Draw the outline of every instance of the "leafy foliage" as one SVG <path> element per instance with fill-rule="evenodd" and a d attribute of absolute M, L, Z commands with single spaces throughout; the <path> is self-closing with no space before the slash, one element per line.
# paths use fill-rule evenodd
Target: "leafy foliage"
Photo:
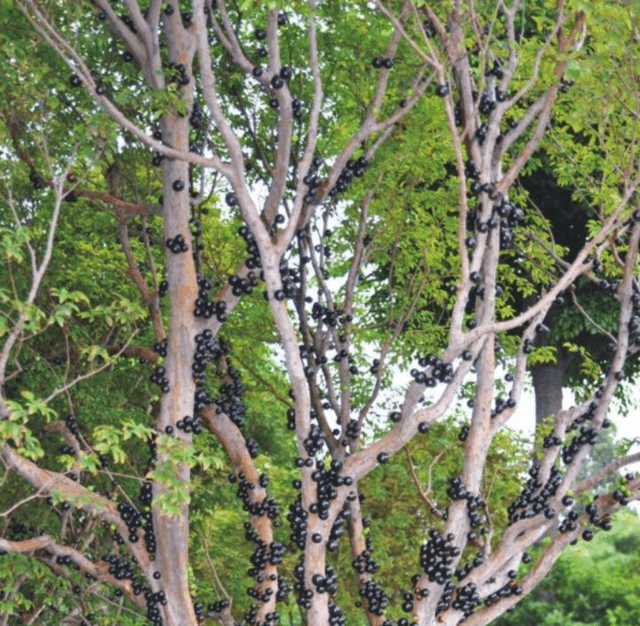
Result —
<path fill-rule="evenodd" d="M 636 286 L 638 136 L 635 93 L 637 9 L 617 2 L 589 6 L 586 17 L 573 2 L 514 3 L 405 3 L 290 3 L 284 11 L 271 2 L 69 3 L 1 2 L 3 68 L 0 104 L 0 442 L 2 446 L 0 609 L 4 623 L 192 626 L 201 622 L 333 626 L 367 623 L 371 626 L 487 623 L 537 585 L 547 565 L 519 567 L 524 551 L 548 533 L 553 561 L 579 529 L 556 532 L 558 519 L 587 522 L 582 492 L 570 513 L 569 494 L 607 463 L 629 453 L 628 441 L 586 461 L 638 342 L 640 299 Z M 557 359 L 560 347 L 581 355 L 580 372 L 571 381 L 585 405 L 549 419 L 529 443 L 503 428 L 517 407 L 528 367 Z M 533 197 L 524 180 L 544 167 L 589 217 L 575 250 L 555 237 L 549 215 L 526 205 Z M 638 478 L 620 480 L 611 468 L 584 492 L 605 484 L 604 516 L 636 497 Z M 625 613 L 599 597 L 592 604 L 613 624 L 625 624 Z M 586 572 L 574 572 L 577 549 L 559 574 L 587 585 Z M 583 292 L 602 280 L 598 299 L 567 298 Z M 636 603 L 621 594 L 619 603 L 635 618 Z M 608 561 L 621 578 L 630 561 Z M 614 337 L 605 357 L 599 350 L 603 335 Z M 613 534 L 622 551 L 634 540 Z M 545 340 L 544 320 L 554 325 Z"/>

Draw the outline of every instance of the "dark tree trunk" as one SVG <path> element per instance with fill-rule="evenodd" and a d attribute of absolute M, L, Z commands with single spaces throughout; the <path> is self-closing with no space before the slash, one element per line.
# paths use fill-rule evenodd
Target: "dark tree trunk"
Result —
<path fill-rule="evenodd" d="M 559 347 L 557 353 L 557 362 L 551 363 L 537 364 L 531 367 L 531 371 L 535 397 L 536 427 L 540 425 L 543 419 L 551 415 L 555 416 L 562 410 L 563 390 L 564 377 L 570 362 L 570 357 Z M 553 535 L 559 527 L 559 521 L 557 517 L 545 533 L 544 538 Z"/>
<path fill-rule="evenodd" d="M 570 357 L 558 349 L 559 354 L 556 363 L 535 364 L 531 369 L 535 397 L 536 423 L 540 423 L 541 420 L 550 415 L 557 415 L 562 409 L 562 392 L 564 377 L 570 362 Z"/>

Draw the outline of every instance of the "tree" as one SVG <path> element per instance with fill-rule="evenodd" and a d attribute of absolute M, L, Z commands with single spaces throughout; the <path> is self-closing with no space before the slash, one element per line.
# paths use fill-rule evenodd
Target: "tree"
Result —
<path fill-rule="evenodd" d="M 536 417 L 537 421 L 562 410 L 563 388 L 570 387 L 580 398 L 588 397 L 598 383 L 600 371 L 599 364 L 606 360 L 610 334 L 617 324 L 617 311 L 611 300 L 611 286 L 605 278 L 598 281 L 582 279 L 576 283 L 566 297 L 555 302 L 544 323 L 553 329 L 544 341 L 554 348 L 553 360 L 535 363 L 532 369 L 532 380 L 536 401 Z M 572 262 L 587 236 L 587 223 L 592 215 L 589 204 L 572 199 L 575 189 L 559 186 L 552 174 L 552 167 L 548 158 L 542 160 L 544 165 L 519 181 L 527 192 L 530 203 L 543 214 L 548 223 L 554 241 L 565 253 L 564 262 Z M 627 359 L 623 374 L 633 380 L 637 367 L 636 359 Z M 576 351 L 575 346 L 581 346 L 581 351 Z M 596 375 L 589 374 L 595 368 Z"/>
<path fill-rule="evenodd" d="M 612 3 L 585 13 L 563 3 L 443 3 L 438 11 L 421 3 L 296 3 L 285 12 L 269 3 L 178 2 L 65 4 L 21 0 L 1 7 L 13 31 L 3 35 L 5 60 L 3 158 L 9 167 L 2 206 L 3 265 L 0 372 L 4 469 L 3 622 L 162 624 L 273 624 L 287 612 L 291 624 L 389 623 L 404 611 L 397 624 L 487 624 L 533 590 L 568 544 L 611 526 L 607 516 L 636 497 L 640 479 L 629 474 L 582 513 L 568 508 L 640 455 L 625 453 L 583 480 L 576 477 L 601 429 L 638 335 L 640 299 L 636 278 L 640 217 L 635 210 L 639 177 L 634 51 L 637 9 Z M 501 432 L 519 404 L 528 361 L 550 356 L 537 338 L 547 330 L 542 322 L 559 294 L 602 271 L 606 273 L 617 318 L 610 355 L 593 398 L 546 421 L 530 450 Z M 547 136 L 570 165 L 562 171 L 580 182 L 594 214 L 587 239 L 571 263 L 564 262 L 536 214 L 521 209 L 515 182 Z M 411 571 L 394 569 L 387 593 L 372 554 L 405 554 L 404 541 L 378 541 L 364 511 L 414 544 Z M 560 517 L 562 522 L 535 563 L 518 575 L 518 565 Z M 602 63 L 610 24 L 615 24 L 616 62 Z M 568 145 L 568 125 L 587 127 L 585 145 Z M 234 505 L 221 480 L 228 468 L 242 506 Z M 289 501 L 288 528 L 280 527 L 278 501 Z M 403 368 L 411 378 L 403 393 L 391 394 Z M 601 18 L 582 49 L 589 18 Z M 51 595 L 59 596 L 57 618 L 48 613 Z M 534 299 L 516 314 L 515 296 Z M 247 606 L 242 575 L 252 578 Z M 155 365 L 149 381 L 139 359 Z M 585 114 L 595 95 L 602 108 Z"/>

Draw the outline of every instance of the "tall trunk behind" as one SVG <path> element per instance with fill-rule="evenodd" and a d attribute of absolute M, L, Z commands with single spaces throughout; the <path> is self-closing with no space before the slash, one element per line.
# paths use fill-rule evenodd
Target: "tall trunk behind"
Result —
<path fill-rule="evenodd" d="M 556 415 L 562 410 L 563 392 L 563 383 L 566 372 L 569 365 L 569 356 L 560 353 L 555 363 L 551 363 L 537 364 L 531 367 L 531 371 L 535 397 L 536 423 L 537 425 L 546 417 L 550 415 Z"/>

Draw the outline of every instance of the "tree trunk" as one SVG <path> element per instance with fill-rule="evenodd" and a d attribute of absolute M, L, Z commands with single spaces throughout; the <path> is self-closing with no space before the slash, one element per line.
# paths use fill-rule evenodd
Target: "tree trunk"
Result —
<path fill-rule="evenodd" d="M 562 392 L 564 377 L 570 362 L 569 358 L 566 354 L 560 353 L 555 363 L 535 364 L 531 369 L 535 398 L 536 420 L 537 425 L 546 417 L 550 415 L 557 415 L 562 409 L 563 392 Z"/>

